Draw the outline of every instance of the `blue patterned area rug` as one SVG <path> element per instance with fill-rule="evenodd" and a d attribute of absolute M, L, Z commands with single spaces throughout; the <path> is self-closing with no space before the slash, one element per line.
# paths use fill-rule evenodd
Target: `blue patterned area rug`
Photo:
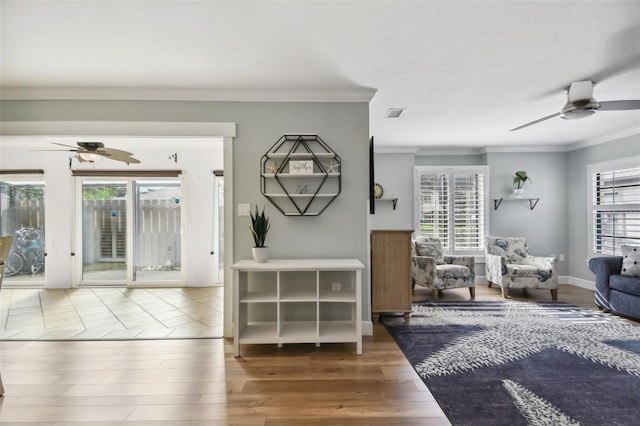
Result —
<path fill-rule="evenodd" d="M 640 327 L 612 316 L 561 302 L 536 303 L 511 301 L 449 303 L 416 303 L 410 321 L 405 323 L 402 317 L 384 317 L 382 321 L 454 425 L 640 425 Z"/>

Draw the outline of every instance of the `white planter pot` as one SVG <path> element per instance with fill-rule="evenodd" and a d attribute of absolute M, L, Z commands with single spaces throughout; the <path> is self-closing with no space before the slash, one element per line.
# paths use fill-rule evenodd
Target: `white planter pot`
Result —
<path fill-rule="evenodd" d="M 513 191 L 513 197 L 516 198 L 522 198 L 523 194 L 523 188 L 514 188 Z"/>
<path fill-rule="evenodd" d="M 267 261 L 268 255 L 268 247 L 253 247 L 252 249 L 253 255 L 255 262 L 260 263 L 264 263 Z"/>

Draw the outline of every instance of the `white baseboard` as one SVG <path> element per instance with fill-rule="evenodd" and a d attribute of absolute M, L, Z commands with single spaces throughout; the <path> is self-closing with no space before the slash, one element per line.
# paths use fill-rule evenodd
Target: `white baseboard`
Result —
<path fill-rule="evenodd" d="M 362 324 L 362 335 L 365 336 L 373 336 L 373 323 L 370 321 L 363 321 Z"/>
<path fill-rule="evenodd" d="M 570 276 L 559 276 L 558 278 L 559 284 L 567 284 L 572 285 L 589 290 L 595 291 L 595 282 L 574 277 Z M 485 276 L 476 276 L 476 285 L 487 285 L 487 281 Z"/>
<path fill-rule="evenodd" d="M 595 291 L 595 282 L 593 281 L 586 280 L 575 277 L 568 276 L 566 277 L 567 281 L 566 282 L 562 282 L 568 284 L 572 285 L 589 290 L 596 292 Z"/>

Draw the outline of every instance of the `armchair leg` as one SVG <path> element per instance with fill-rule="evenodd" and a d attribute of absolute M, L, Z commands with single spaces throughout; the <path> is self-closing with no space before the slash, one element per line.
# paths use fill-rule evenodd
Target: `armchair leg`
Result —
<path fill-rule="evenodd" d="M 475 299 L 475 287 L 469 287 L 470 298 L 473 299 Z"/>
<path fill-rule="evenodd" d="M 493 283 L 491 281 L 487 281 L 487 287 L 490 288 L 491 288 Z"/>
<path fill-rule="evenodd" d="M 556 289 L 552 289 L 551 292 L 551 296 L 553 301 L 557 301 L 558 297 L 558 290 Z"/>
<path fill-rule="evenodd" d="M 437 289 L 433 289 L 432 292 L 432 298 L 434 301 L 438 299 L 438 291 Z"/>
<path fill-rule="evenodd" d="M 509 291 L 508 287 L 504 286 L 502 288 L 502 294 L 503 298 L 509 298 Z"/>

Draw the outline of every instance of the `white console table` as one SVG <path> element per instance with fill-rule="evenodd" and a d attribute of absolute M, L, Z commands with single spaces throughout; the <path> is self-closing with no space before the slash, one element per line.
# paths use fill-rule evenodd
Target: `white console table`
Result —
<path fill-rule="evenodd" d="M 357 355 L 362 355 L 361 271 L 365 267 L 358 259 L 276 259 L 261 263 L 250 260 L 243 260 L 232 265 L 234 280 L 234 310 L 233 314 L 234 356 L 240 356 L 239 344 L 276 344 L 280 347 L 286 343 L 315 343 L 317 347 L 322 343 L 355 342 Z"/>

